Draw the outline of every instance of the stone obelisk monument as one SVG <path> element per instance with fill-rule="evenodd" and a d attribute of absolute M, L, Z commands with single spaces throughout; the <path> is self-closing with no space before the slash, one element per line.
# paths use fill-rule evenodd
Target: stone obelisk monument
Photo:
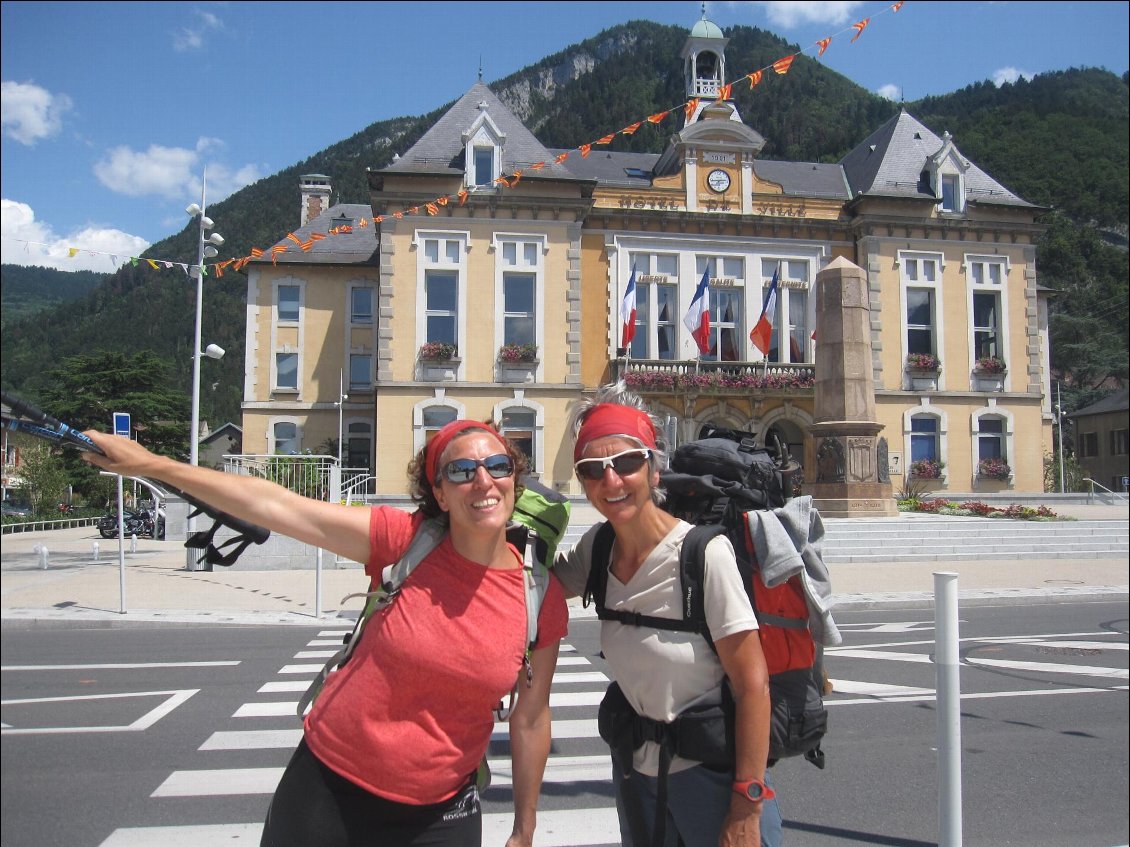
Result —
<path fill-rule="evenodd" d="M 841 257 L 834 260 L 816 277 L 815 424 L 811 428 L 811 442 L 806 451 L 810 472 L 804 488 L 824 517 L 877 517 L 898 515 L 889 475 L 886 440 L 878 435 L 883 426 L 876 421 L 870 313 L 866 274 L 861 268 Z"/>

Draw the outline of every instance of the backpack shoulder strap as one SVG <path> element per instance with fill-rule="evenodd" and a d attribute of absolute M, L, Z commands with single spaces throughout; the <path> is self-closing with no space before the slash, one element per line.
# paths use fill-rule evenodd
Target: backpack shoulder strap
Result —
<path fill-rule="evenodd" d="M 584 592 L 582 596 L 582 603 L 584 608 L 595 602 L 597 614 L 600 618 L 604 608 L 608 569 L 611 559 L 611 549 L 616 535 L 611 525 L 606 521 L 600 525 L 594 538 L 590 556 L 590 568 Z"/>
<path fill-rule="evenodd" d="M 710 541 L 726 532 L 725 526 L 718 524 L 711 525 L 697 525 L 691 528 L 683 540 L 680 553 L 680 582 L 682 589 L 682 607 L 684 620 L 693 623 L 691 629 L 704 637 L 712 649 L 717 652 L 706 621 L 704 593 L 705 569 L 705 551 Z"/>
<path fill-rule="evenodd" d="M 296 709 L 297 715 L 301 718 L 321 689 L 329 673 L 346 662 L 354 650 L 368 621 L 375 612 L 391 604 L 410 574 L 421 561 L 440 544 L 447 532 L 447 521 L 443 518 L 429 518 L 423 522 L 414 534 L 410 543 L 398 562 L 383 569 L 380 586 L 372 591 L 347 595 L 342 601 L 343 604 L 354 597 L 365 597 L 365 604 L 345 644 L 330 658 L 299 700 Z"/>

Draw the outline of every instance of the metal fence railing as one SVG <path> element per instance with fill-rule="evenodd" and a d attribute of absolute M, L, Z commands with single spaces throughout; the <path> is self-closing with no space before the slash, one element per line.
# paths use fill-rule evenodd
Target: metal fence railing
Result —
<path fill-rule="evenodd" d="M 2 534 L 10 534 L 26 532 L 66 529 L 80 527 L 95 526 L 100 518 L 96 517 L 61 519 L 16 521 L 2 523 Z"/>

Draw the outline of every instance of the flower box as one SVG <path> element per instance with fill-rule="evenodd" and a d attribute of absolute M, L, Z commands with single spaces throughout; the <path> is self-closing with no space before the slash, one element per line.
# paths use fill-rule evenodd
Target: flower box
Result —
<path fill-rule="evenodd" d="M 1008 371 L 1005 362 L 1000 358 L 996 356 L 986 356 L 978 359 L 974 369 L 976 373 L 988 375 L 990 374 L 1003 375 Z"/>
<path fill-rule="evenodd" d="M 916 353 L 912 353 L 907 356 L 906 363 L 906 369 L 910 372 L 923 372 L 936 373 L 940 371 L 941 367 L 940 360 L 932 354 Z"/>
<path fill-rule="evenodd" d="M 455 345 L 444 342 L 433 341 L 423 344 L 419 350 L 419 358 L 421 362 L 446 362 L 455 358 L 457 354 L 457 349 Z"/>
<path fill-rule="evenodd" d="M 978 465 L 978 476 L 982 478 L 1003 481 L 1007 481 L 1011 476 L 1011 468 L 1007 463 L 999 459 L 982 459 Z"/>
<path fill-rule="evenodd" d="M 942 478 L 942 471 L 945 465 L 943 461 L 925 460 L 918 460 L 911 463 L 909 469 L 911 477 L 918 479 L 930 479 L 935 480 Z"/>
<path fill-rule="evenodd" d="M 511 364 L 522 363 L 537 363 L 538 346 L 534 344 L 523 344 L 509 343 L 501 346 L 498 352 L 498 362 Z"/>

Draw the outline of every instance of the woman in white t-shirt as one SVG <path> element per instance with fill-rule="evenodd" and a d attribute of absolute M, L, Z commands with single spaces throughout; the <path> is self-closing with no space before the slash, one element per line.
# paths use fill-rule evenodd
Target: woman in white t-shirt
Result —
<path fill-rule="evenodd" d="M 689 708 L 721 704 L 726 677 L 735 703 L 735 757 L 729 767 L 719 768 L 676 756 L 671 761 L 665 786 L 661 785 L 660 746 L 648 740 L 634 750 L 630 764 L 619 762 L 614 771 L 622 844 L 637 847 L 680 842 L 687 847 L 779 845 L 782 821 L 772 789 L 765 784 L 770 712 L 768 675 L 752 608 L 737 569 L 733 549 L 726 537 L 716 537 L 706 547 L 704 595 L 707 622 L 717 653 L 701 635 L 607 620 L 602 621 L 601 647 L 613 677 L 636 716 L 667 724 Z M 680 620 L 679 551 L 691 525 L 663 511 L 658 487 L 661 459 L 655 425 L 638 398 L 617 386 L 608 386 L 574 413 L 574 466 L 588 499 L 614 530 L 604 601 L 605 609 Z M 555 566 L 555 572 L 571 596 L 583 594 L 592 564 L 598 524 Z M 667 815 L 655 816 L 665 792 Z"/>

